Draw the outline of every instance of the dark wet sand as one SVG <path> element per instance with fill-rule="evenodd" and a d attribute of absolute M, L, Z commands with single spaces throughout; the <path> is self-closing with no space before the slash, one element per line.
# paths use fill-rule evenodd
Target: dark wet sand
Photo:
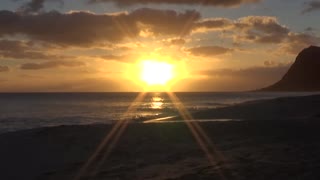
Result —
<path fill-rule="evenodd" d="M 106 157 L 105 161 L 100 161 L 107 150 L 102 151 L 87 172 L 82 175 L 80 179 L 206 179 L 277 179 L 281 180 L 288 179 L 320 179 L 320 119 L 316 106 L 310 116 L 310 110 L 304 118 L 286 118 L 281 116 L 277 119 L 261 120 L 257 119 L 232 122 L 198 122 L 214 146 L 215 151 L 208 147 L 214 159 L 213 163 L 209 163 L 208 159 L 196 141 L 190 130 L 185 123 L 168 123 L 130 124 L 126 129 L 111 153 Z M 89 125 L 85 126 L 64 126 L 29 130 L 4 134 L 0 135 L 0 179 L 73 179 L 105 136 L 110 132 L 112 125 Z M 299 101 L 305 103 L 304 107 L 308 107 L 307 103 L 320 102 L 318 95 L 306 101 L 306 97 L 295 99 L 296 104 Z M 280 100 L 285 101 L 292 105 L 291 100 Z M 208 112 L 204 113 L 208 119 Z"/>

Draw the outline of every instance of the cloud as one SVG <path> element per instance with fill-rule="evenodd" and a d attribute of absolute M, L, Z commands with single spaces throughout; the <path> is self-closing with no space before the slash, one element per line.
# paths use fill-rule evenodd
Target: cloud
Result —
<path fill-rule="evenodd" d="M 86 65 L 82 62 L 78 61 L 48 61 L 50 62 L 38 63 L 26 63 L 21 65 L 20 68 L 20 69 L 27 70 L 34 70 L 47 69 L 51 68 L 68 67 L 77 67 Z"/>
<path fill-rule="evenodd" d="M 282 47 L 286 46 L 286 48 L 282 48 L 282 51 L 286 49 L 287 53 L 297 53 L 302 49 L 308 46 L 312 45 L 316 45 L 320 43 L 319 37 L 314 34 L 310 33 L 297 33 L 293 32 L 287 27 L 279 23 L 276 17 L 266 16 L 248 16 L 246 17 L 240 18 L 237 20 L 233 20 L 225 18 L 216 18 L 200 20 L 194 23 L 193 32 L 197 32 L 218 31 L 224 33 L 224 36 L 219 38 L 231 38 L 234 44 L 252 43 L 263 44 L 276 44 Z M 309 28 L 308 30 L 313 30 Z"/>
<path fill-rule="evenodd" d="M 240 34 L 235 37 L 236 41 L 248 41 L 260 43 L 278 43 L 283 41 L 287 36 L 290 31 L 289 28 L 286 27 L 280 24 L 275 17 L 263 16 L 250 16 L 242 18 L 241 18 L 234 24 L 235 28 L 236 29 L 240 30 Z"/>
<path fill-rule="evenodd" d="M 310 32 L 312 32 L 316 30 L 316 29 L 312 27 L 309 27 L 305 28 L 305 31 Z"/>
<path fill-rule="evenodd" d="M 0 72 L 5 72 L 9 71 L 9 67 L 7 66 L 0 66 Z"/>
<path fill-rule="evenodd" d="M 44 3 L 48 1 L 54 2 L 58 2 L 62 4 L 63 4 L 63 0 L 32 0 L 19 7 L 19 9 L 17 10 L 19 13 L 23 13 L 27 14 L 32 13 L 36 13 L 40 11 L 44 8 Z M 14 1 L 18 1 L 20 0 L 16 0 Z"/>
<path fill-rule="evenodd" d="M 204 5 L 210 6 L 229 7 L 234 7 L 238 6 L 242 4 L 253 3 L 257 3 L 261 1 L 262 0 L 89 0 L 89 3 L 109 2 L 112 2 L 118 5 L 119 6 L 129 6 L 139 4 L 144 4 L 142 5 L 149 4 L 168 4 L 197 5 L 201 4 Z"/>
<path fill-rule="evenodd" d="M 290 32 L 288 35 L 287 39 L 279 46 L 281 46 L 281 50 L 290 54 L 296 55 L 298 53 L 305 48 L 311 45 L 318 45 L 320 42 L 320 37 L 317 37 L 313 35 L 305 33 L 296 33 Z"/>
<path fill-rule="evenodd" d="M 281 66 L 285 66 L 285 64 L 276 62 L 277 61 L 268 60 L 266 61 L 264 61 L 264 65 L 267 67 L 274 67 Z"/>
<path fill-rule="evenodd" d="M 185 40 L 181 38 L 176 38 L 174 39 L 170 39 L 169 44 L 172 45 L 178 46 L 183 45 L 186 43 L 186 40 Z"/>
<path fill-rule="evenodd" d="M 126 13 L 120 13 L 116 15 L 111 15 L 105 14 L 99 15 L 87 12 L 72 12 L 64 14 L 55 11 L 33 15 L 18 14 L 18 13 L 7 11 L 0 11 L 0 24 L 2 24 L 2 28 L 0 30 L 0 36 L 9 35 L 13 36 L 18 34 L 22 34 L 32 39 L 44 41 L 61 45 L 74 45 L 83 46 L 104 40 L 111 41 L 118 41 L 130 35 L 120 30 L 125 30 L 135 35 L 138 35 L 138 30 L 134 23 L 130 22 Z M 118 29 L 119 23 L 123 23 L 127 25 L 122 29 Z"/>
<path fill-rule="evenodd" d="M 314 0 L 315 1 L 306 2 L 305 4 L 305 8 L 302 10 L 302 14 L 308 13 L 318 10 L 320 10 L 320 1 L 318 1 Z"/>
<path fill-rule="evenodd" d="M 320 37 L 316 36 L 315 34 L 302 32 L 303 33 L 297 33 L 293 32 L 287 27 L 279 23 L 276 17 L 264 16 L 247 16 L 232 22 L 231 29 L 229 26 L 228 29 L 229 33 L 233 39 L 233 43 L 238 44 L 245 43 L 270 44 L 275 44 L 279 46 L 278 50 L 282 53 L 296 54 L 306 47 L 313 45 L 318 45 L 320 42 Z"/>
<path fill-rule="evenodd" d="M 108 61 L 116 61 L 126 63 L 132 63 L 135 61 L 132 59 L 136 59 L 135 57 L 137 56 L 132 54 L 118 55 L 111 54 L 107 54 L 105 55 L 99 56 L 97 57 Z"/>
<path fill-rule="evenodd" d="M 0 40 L 0 58 L 6 58 L 21 59 L 46 60 L 50 60 L 74 58 L 70 56 L 57 55 L 49 54 L 44 51 L 38 50 L 34 46 L 35 43 L 30 41 L 25 41 L 5 40 Z"/>
<path fill-rule="evenodd" d="M 202 47 L 197 47 L 188 49 L 187 51 L 191 53 L 192 55 L 197 56 L 214 56 L 224 54 L 232 51 L 232 49 L 222 47 L 218 46 L 200 46 Z"/>
<path fill-rule="evenodd" d="M 195 31 L 200 30 L 223 30 L 223 29 L 232 27 L 233 23 L 232 20 L 225 18 L 209 18 L 211 19 L 206 19 L 196 22 L 193 29 Z"/>
<path fill-rule="evenodd" d="M 276 17 L 262 16 L 250 16 L 234 20 L 223 18 L 217 18 L 201 19 L 200 13 L 196 11 L 188 11 L 180 12 L 173 10 L 165 10 L 146 8 L 142 8 L 129 12 L 121 12 L 110 14 L 97 14 L 89 12 L 79 11 L 74 11 L 66 13 L 61 13 L 56 11 L 33 14 L 20 14 L 16 12 L 8 11 L 4 10 L 0 11 L 0 38 L 15 37 L 22 35 L 29 41 L 33 41 L 37 43 L 45 43 L 54 46 L 59 46 L 63 47 L 70 46 L 85 47 L 100 46 L 108 43 L 113 44 L 121 43 L 128 39 L 135 40 L 139 37 L 151 35 L 152 38 L 157 37 L 162 37 L 166 39 L 182 39 L 194 32 L 199 32 L 213 31 L 226 32 L 223 38 L 230 38 L 234 44 L 248 43 L 269 44 L 286 44 L 294 39 L 299 33 L 293 36 L 289 28 L 279 23 Z M 27 47 L 16 47 L 24 50 L 16 51 L 0 50 L 0 56 L 4 57 L 20 59 L 26 58 L 33 59 L 41 59 L 54 60 L 62 58 Z M 208 48 L 201 48 L 195 49 L 191 48 L 190 52 L 195 55 L 213 55 L 226 53 L 226 49 L 214 49 L 214 52 L 209 52 Z M 172 41 L 172 44 L 177 43 L 184 43 L 181 41 Z M 312 38 L 317 39 L 316 35 L 310 35 Z M 24 44 L 15 46 L 27 46 L 25 42 Z M 294 45 L 300 48 L 299 44 L 292 44 Z M 303 45 L 310 41 L 305 40 Z"/>
<path fill-rule="evenodd" d="M 139 36 L 140 32 L 147 31 L 156 35 L 184 35 L 190 33 L 194 21 L 200 19 L 200 14 L 195 11 L 185 11 L 183 14 L 172 10 L 160 10 L 144 8 L 142 9 L 138 9 L 130 13 L 124 12 L 113 14 L 97 14 L 81 11 L 75 11 L 67 13 L 60 13 L 55 11 L 29 15 L 31 14 L 21 14 L 14 12 L 4 10 L 0 11 L 0 22 L 1 26 L 0 31 L 0 37 L 7 36 L 25 35 L 29 39 L 47 42 L 63 46 L 67 45 L 80 46 L 88 46 L 106 41 L 116 43 L 128 38 L 135 38 Z"/>
<path fill-rule="evenodd" d="M 188 34 L 192 31 L 193 22 L 199 20 L 201 16 L 200 13 L 193 10 L 188 10 L 183 13 L 179 13 L 173 10 L 159 10 L 147 8 L 143 8 L 132 12 L 129 16 L 133 18 L 136 22 L 141 23 L 143 28 L 147 31 L 152 33 L 155 35 L 172 35 L 183 36 Z"/>

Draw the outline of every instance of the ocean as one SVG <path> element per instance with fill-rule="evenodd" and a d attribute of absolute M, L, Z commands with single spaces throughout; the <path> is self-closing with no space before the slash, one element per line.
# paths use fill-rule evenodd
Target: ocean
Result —
<path fill-rule="evenodd" d="M 146 93 L 143 99 L 135 100 L 140 93 L 0 93 L 0 133 L 28 129 L 43 127 L 65 125 L 94 124 L 98 123 L 102 124 L 109 123 L 124 119 L 131 119 L 135 122 L 140 122 L 144 120 L 178 115 L 178 111 L 175 107 L 176 102 L 172 102 L 167 93 Z M 180 92 L 175 94 L 189 112 L 199 111 L 205 109 L 221 107 L 252 100 L 268 99 L 289 96 L 300 96 L 313 94 L 299 92 L 295 93 L 255 92 L 202 92 L 184 93 Z M 130 106 L 134 107 L 128 112 Z"/>

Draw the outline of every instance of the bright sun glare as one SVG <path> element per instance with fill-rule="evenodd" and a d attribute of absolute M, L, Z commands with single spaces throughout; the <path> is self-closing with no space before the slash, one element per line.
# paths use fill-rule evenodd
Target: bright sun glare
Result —
<path fill-rule="evenodd" d="M 170 64 L 166 62 L 162 62 L 153 60 L 144 60 L 146 61 L 142 61 L 142 65 L 141 78 L 143 81 L 149 85 L 166 85 L 173 77 L 173 65 Z"/>

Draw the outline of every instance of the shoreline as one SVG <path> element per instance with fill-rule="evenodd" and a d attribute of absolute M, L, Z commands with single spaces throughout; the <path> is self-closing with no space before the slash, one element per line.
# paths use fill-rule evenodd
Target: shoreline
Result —
<path fill-rule="evenodd" d="M 318 119 L 320 116 L 320 110 L 316 107 L 320 107 L 320 94 L 312 94 L 314 95 L 296 96 L 281 97 L 270 99 L 262 99 L 242 102 L 221 107 L 205 109 L 199 110 L 191 113 L 192 117 L 192 121 L 221 121 L 256 120 L 265 120 L 284 119 L 288 120 L 295 119 L 308 119 L 313 118 Z M 183 121 L 182 117 L 178 115 L 171 116 L 153 117 L 146 117 L 136 118 L 130 119 L 131 123 L 154 123 L 162 121 L 164 123 L 165 121 L 170 122 L 176 122 Z M 5 133 L 22 131 L 48 127 L 53 127 L 67 125 L 76 125 L 78 124 L 62 124 L 60 125 L 40 126 L 40 127 L 20 129 L 10 128 L 11 130 L 3 130 L 0 135 Z M 111 125 L 116 124 L 118 120 L 107 120 L 106 123 L 95 122 L 91 123 L 83 123 L 78 125 L 111 124 Z"/>

